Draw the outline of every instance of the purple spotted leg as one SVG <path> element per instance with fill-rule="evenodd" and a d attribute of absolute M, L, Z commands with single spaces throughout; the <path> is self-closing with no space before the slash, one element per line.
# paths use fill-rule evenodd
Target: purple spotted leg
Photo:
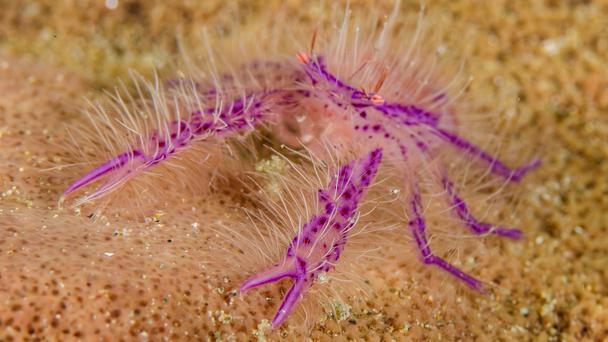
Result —
<path fill-rule="evenodd" d="M 276 281 L 288 277 L 293 279 L 294 283 L 285 296 L 272 322 L 273 327 L 279 326 L 289 315 L 297 303 L 307 290 L 312 287 L 320 275 L 333 269 L 340 256 L 347 241 L 348 235 L 353 226 L 358 210 L 360 202 L 374 178 L 382 158 L 382 149 L 375 149 L 362 158 L 344 165 L 340 168 L 327 187 L 318 191 L 318 213 L 307 222 L 292 241 L 287 250 L 282 262 L 278 263 L 267 269 L 252 276 L 243 283 L 240 289 L 242 293 L 252 288 Z"/>
<path fill-rule="evenodd" d="M 79 178 L 65 189 L 60 202 L 76 191 L 95 182 L 105 179 L 103 183 L 91 193 L 76 201 L 73 205 L 77 206 L 84 203 L 104 196 L 118 188 L 132 177 L 157 165 L 181 151 L 190 148 L 195 143 L 208 140 L 216 136 L 230 136 L 252 127 L 264 119 L 265 111 L 262 107 L 265 94 L 253 94 L 236 100 L 224 107 L 220 108 L 213 107 L 193 111 L 188 120 L 176 120 L 168 123 L 168 129 L 156 131 L 151 133 L 144 146 L 133 146 L 131 150 L 123 153 L 102 164 Z"/>
<path fill-rule="evenodd" d="M 480 159 L 487 163 L 493 173 L 513 182 L 519 182 L 528 172 L 538 168 L 541 164 L 541 160 L 536 158 L 517 168 L 510 168 L 497 158 L 486 152 L 472 143 L 456 134 L 437 127 L 430 126 L 430 132 L 464 152 Z"/>
<path fill-rule="evenodd" d="M 417 186 L 413 186 L 411 198 L 409 205 L 410 216 L 409 227 L 413 235 L 418 248 L 422 256 L 422 259 L 425 264 L 435 265 L 443 269 L 463 281 L 472 288 L 482 293 L 486 292 L 481 281 L 469 275 L 440 257 L 434 255 L 430 249 L 426 235 L 426 224 L 422 212 L 421 197 Z"/>
<path fill-rule="evenodd" d="M 513 239 L 519 239 L 522 235 L 521 229 L 509 228 L 493 225 L 492 224 L 478 221 L 470 212 L 466 203 L 457 193 L 452 182 L 445 175 L 442 182 L 453 210 L 467 227 L 469 227 L 476 235 L 488 234 L 488 233 L 506 237 Z"/>

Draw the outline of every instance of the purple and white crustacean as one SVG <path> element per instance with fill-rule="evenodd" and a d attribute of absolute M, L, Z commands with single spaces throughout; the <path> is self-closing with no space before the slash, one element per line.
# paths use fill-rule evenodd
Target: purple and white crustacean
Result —
<path fill-rule="evenodd" d="M 338 149 L 353 152 L 363 157 L 342 167 L 339 174 L 328 188 L 320 191 L 318 201 L 327 206 L 326 211 L 312 218 L 290 245 L 283 262 L 248 279 L 242 286 L 244 290 L 285 277 L 293 277 L 295 281 L 273 322 L 277 325 L 284 321 L 299 297 L 311 284 L 315 272 L 330 267 L 336 261 L 344 245 L 349 229 L 349 223 L 381 160 L 403 171 L 402 185 L 410 190 L 410 196 L 403 204 L 408 214 L 410 231 L 424 263 L 442 268 L 477 291 L 484 291 L 483 283 L 433 253 L 429 246 L 418 184 L 415 173 L 429 157 L 439 156 L 448 146 L 464 156 L 487 166 L 491 173 L 511 182 L 517 182 L 527 173 L 540 165 L 540 160 L 536 159 L 518 168 L 511 168 L 494 156 L 459 135 L 450 104 L 453 99 L 441 86 L 431 87 L 425 79 L 421 61 L 417 64 L 406 59 L 414 56 L 408 48 L 399 50 L 382 38 L 357 44 L 351 59 L 345 58 L 346 30 L 341 30 L 338 40 L 326 44 L 326 55 L 310 52 L 298 54 L 296 59 L 247 62 L 240 69 L 255 79 L 250 82 L 231 82 L 232 75 L 215 77 L 227 81 L 222 87 L 209 80 L 179 80 L 196 90 L 196 100 L 188 102 L 187 115 L 176 120 L 167 120 L 162 129 L 143 132 L 129 150 L 102 164 L 68 186 L 64 192 L 64 198 L 88 185 L 106 179 L 102 184 L 76 203 L 81 204 L 104 196 L 117 189 L 129 179 L 194 146 L 239 136 L 263 127 L 270 129 L 280 141 L 290 145 L 301 143 L 313 149 L 315 143 L 329 143 Z M 475 235 L 493 234 L 513 239 L 519 238 L 523 233 L 518 229 L 496 226 L 476 219 L 450 179 L 447 171 L 442 167 L 442 176 L 433 180 L 441 187 L 454 215 Z M 376 67 L 385 60 L 384 68 Z M 336 53 L 334 46 L 343 47 Z"/>
<path fill-rule="evenodd" d="M 286 294 L 282 303 L 272 322 L 273 327 L 280 325 L 288 316 L 305 291 L 313 285 L 321 273 L 329 272 L 335 266 L 346 243 L 350 229 L 353 227 L 360 202 L 376 174 L 382 158 L 382 149 L 375 149 L 360 159 L 349 163 L 341 167 L 326 188 L 318 190 L 318 207 L 320 211 L 307 222 L 292 241 L 288 248 L 282 261 L 246 280 L 241 286 L 240 291 L 244 292 L 254 287 L 277 281 L 286 277 L 292 278 L 295 282 Z"/>

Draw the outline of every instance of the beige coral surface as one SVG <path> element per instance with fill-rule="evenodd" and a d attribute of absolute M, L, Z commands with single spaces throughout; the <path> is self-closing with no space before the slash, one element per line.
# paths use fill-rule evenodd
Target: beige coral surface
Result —
<path fill-rule="evenodd" d="M 464 72 L 473 77 L 465 98 L 475 100 L 475 110 L 512 118 L 514 134 L 505 135 L 520 148 L 542 153 L 543 165 L 518 189 L 519 204 L 503 208 L 504 216 L 516 210 L 515 221 L 525 232 L 525 239 L 519 242 L 484 239 L 486 247 L 471 273 L 494 284 L 489 296 L 474 293 L 444 274 L 420 265 L 411 250 L 400 257 L 392 255 L 382 264 L 372 263 L 363 271 L 371 289 L 369 297 L 338 304 L 337 313 L 317 316 L 309 332 L 294 322 L 272 333 L 264 320 L 272 317 L 287 282 L 242 297 L 235 292 L 243 276 L 226 276 L 209 269 L 203 246 L 213 242 L 214 234 L 206 228 L 213 220 L 247 221 L 233 193 L 220 191 L 185 201 L 175 200 L 140 224 L 114 217 L 92 221 L 83 213 L 57 209 L 57 198 L 71 179 L 52 167 L 69 161 L 65 154 L 66 126 L 83 119 L 79 106 L 96 90 L 111 87 L 132 68 L 149 75 L 153 67 L 170 70 L 177 51 L 176 34 L 192 42 L 203 23 L 224 32 L 217 40 L 231 39 L 231 27 L 255 25 L 256 18 L 280 9 L 290 15 L 289 26 L 310 26 L 329 5 L 295 1 L 243 1 L 227 4 L 222 1 L 0 1 L 0 277 L 0 340 L 259 340 L 299 340 L 308 335 L 314 340 L 556 340 L 605 340 L 608 336 L 608 113 L 608 1 L 426 1 L 426 9 L 443 40 L 438 48 L 465 57 Z M 390 11 L 391 3 L 351 1 L 354 16 L 372 5 Z M 402 3 L 402 13 L 417 15 L 419 2 Z M 84 171 L 71 169 L 70 178 Z"/>

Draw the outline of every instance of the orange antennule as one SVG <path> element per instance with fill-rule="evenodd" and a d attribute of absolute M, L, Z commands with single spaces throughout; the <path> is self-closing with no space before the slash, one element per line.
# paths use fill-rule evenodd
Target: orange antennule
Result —
<path fill-rule="evenodd" d="M 385 67 L 382 72 L 382 73 L 375 86 L 373 92 L 376 93 L 379 91 L 386 79 L 388 75 L 388 71 L 386 67 Z"/>
<path fill-rule="evenodd" d="M 313 31 L 312 38 L 311 36 L 311 41 L 309 53 L 311 55 L 313 55 L 313 53 L 316 41 L 317 35 L 317 33 L 318 31 L 316 26 Z"/>
<path fill-rule="evenodd" d="M 299 54 L 298 52 L 296 56 L 300 62 L 307 65 L 310 60 L 310 56 L 308 54 L 300 52 Z"/>

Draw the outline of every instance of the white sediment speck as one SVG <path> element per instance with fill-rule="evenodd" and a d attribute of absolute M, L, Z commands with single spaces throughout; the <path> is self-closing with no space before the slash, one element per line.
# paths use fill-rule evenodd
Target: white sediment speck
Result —
<path fill-rule="evenodd" d="M 117 8 L 118 6 L 119 1 L 117 0 L 105 0 L 105 4 L 106 8 L 113 10 Z"/>
<path fill-rule="evenodd" d="M 541 311 L 541 315 L 544 316 L 551 314 L 554 310 L 554 302 L 550 302 L 550 303 L 543 305 Z"/>
<path fill-rule="evenodd" d="M 442 43 L 438 45 L 436 49 L 437 54 L 440 56 L 444 55 L 447 51 L 447 45 L 443 43 Z"/>
<path fill-rule="evenodd" d="M 345 320 L 349 318 L 351 314 L 351 309 L 350 305 L 347 304 L 340 301 L 335 301 L 334 304 L 334 310 L 336 321 L 340 322 Z"/>
<path fill-rule="evenodd" d="M 145 331 L 141 331 L 138 336 L 140 341 L 148 341 L 148 333 Z"/>
<path fill-rule="evenodd" d="M 318 274 L 317 281 L 320 283 L 324 283 L 328 281 L 328 277 L 326 272 L 322 272 Z"/>
<path fill-rule="evenodd" d="M 548 55 L 557 55 L 560 51 L 564 44 L 563 39 L 547 39 L 542 42 L 543 53 L 544 52 Z"/>
<path fill-rule="evenodd" d="M 512 327 L 511 330 L 514 333 L 522 333 L 526 332 L 526 329 L 518 325 L 516 325 Z"/>
<path fill-rule="evenodd" d="M 115 253 L 111 252 L 104 252 L 103 254 L 108 257 L 112 257 Z"/>
<path fill-rule="evenodd" d="M 264 319 L 257 325 L 257 329 L 254 330 L 253 333 L 254 336 L 257 337 L 258 342 L 261 342 L 266 341 L 265 336 L 265 331 L 269 329 L 271 325 L 268 320 Z"/>
<path fill-rule="evenodd" d="M 309 143 L 311 140 L 312 142 L 313 136 L 309 134 L 306 134 L 302 136 L 302 142 L 305 143 Z"/>
<path fill-rule="evenodd" d="M 222 309 L 219 313 L 218 318 L 219 321 L 224 324 L 228 324 L 232 321 L 232 317 L 230 314 L 226 314 Z"/>

